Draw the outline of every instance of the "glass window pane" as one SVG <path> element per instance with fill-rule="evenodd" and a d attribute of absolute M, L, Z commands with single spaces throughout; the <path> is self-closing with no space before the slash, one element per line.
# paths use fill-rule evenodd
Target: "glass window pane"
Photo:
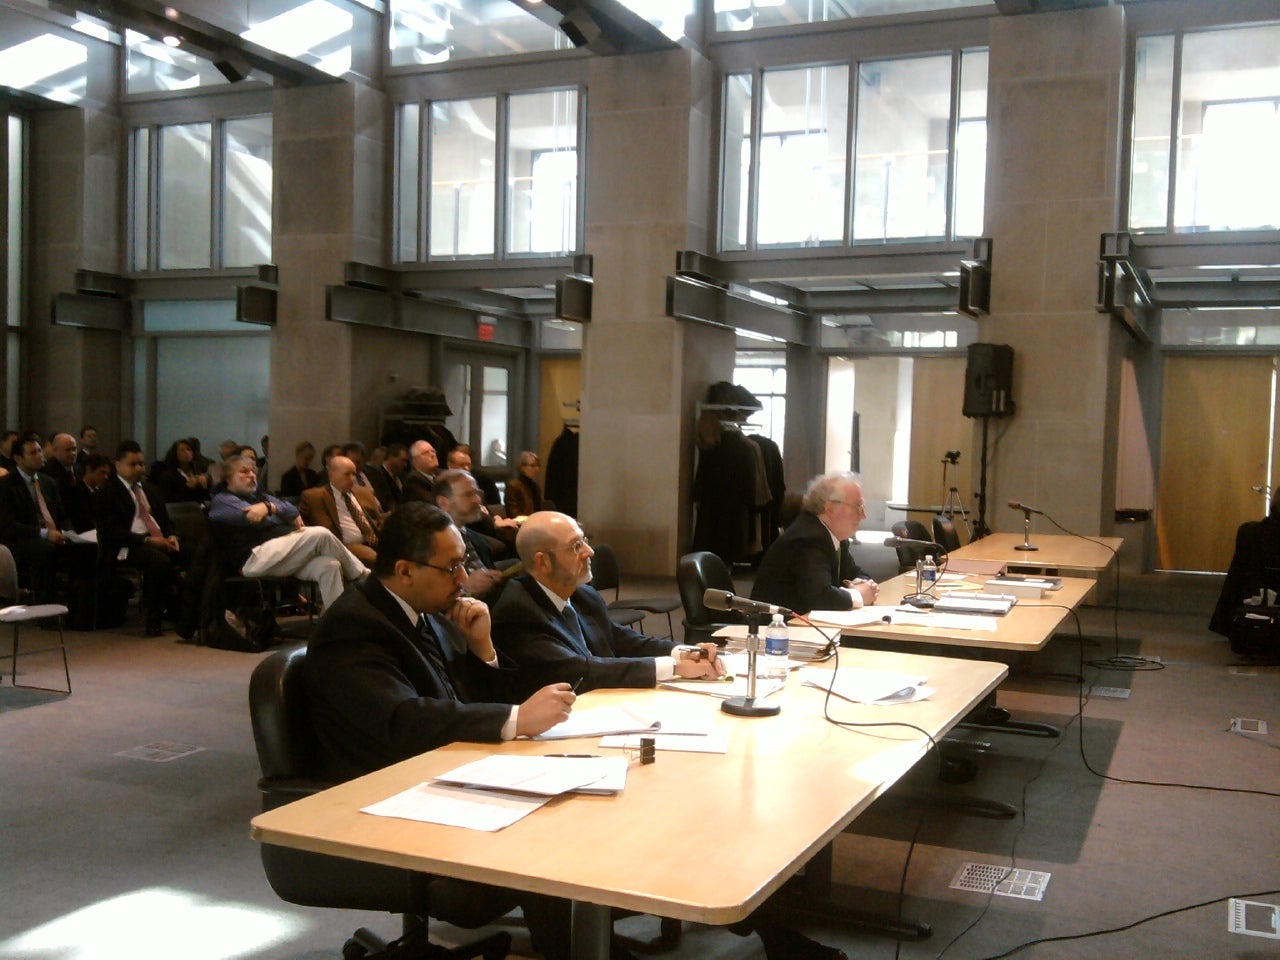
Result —
<path fill-rule="evenodd" d="M 945 211 L 948 130 L 950 114 L 951 58 L 947 55 L 859 64 L 854 197 L 854 237 L 855 241 L 944 237 L 946 232 Z"/>
<path fill-rule="evenodd" d="M 481 427 L 482 465 L 491 465 L 503 462 L 499 454 L 505 447 L 509 433 L 509 372 L 506 368 L 485 366 L 482 375 L 483 395 L 481 401 Z"/>
<path fill-rule="evenodd" d="M 272 227 L 272 116 L 262 116 L 228 121 L 224 125 L 226 141 L 223 240 L 223 265 L 228 267 L 257 265 L 271 262 Z"/>
<path fill-rule="evenodd" d="M 15 327 L 22 325 L 23 282 L 24 278 L 22 255 L 24 248 L 25 193 L 24 189 L 25 125 L 21 118 L 10 115 L 7 119 L 7 208 L 1 207 L 7 220 L 6 297 L 6 326 Z M 16 414 L 17 406 L 7 406 L 10 413 Z"/>
<path fill-rule="evenodd" d="M 1280 97 L 1280 24 L 1191 34 L 1184 36 L 1175 210 L 1176 229 L 1249 229 L 1280 226 L 1280 195 L 1275 188 L 1275 172 L 1280 155 L 1280 118 L 1276 115 Z"/>
<path fill-rule="evenodd" d="M 230 82 L 210 61 L 178 47 L 174 47 L 135 31 L 126 29 L 127 67 L 126 93 L 133 94 L 190 90 L 214 86 L 225 86 Z M 254 80 L 271 83 L 271 76 L 254 71 L 252 75 Z"/>
<path fill-rule="evenodd" d="M 432 257 L 493 254 L 495 203 L 496 98 L 477 99 L 434 103 L 431 107 L 430 253 Z"/>
<path fill-rule="evenodd" d="M 1156 228 L 1162 230 L 1167 228 L 1171 123 L 1174 65 L 1174 36 L 1139 37 L 1136 48 L 1129 209 L 1129 225 L 1131 229 Z"/>
<path fill-rule="evenodd" d="M 720 250 L 744 250 L 747 242 L 751 145 L 752 75 L 738 74 L 726 78 L 723 138 L 724 150 L 722 166 L 720 230 Z"/>
<path fill-rule="evenodd" d="M 418 229 L 419 181 L 421 174 L 419 162 L 420 127 L 420 109 L 418 104 L 405 104 L 400 107 L 397 148 L 397 208 L 396 212 L 397 246 L 397 260 L 401 262 L 411 262 L 418 260 Z"/>
<path fill-rule="evenodd" d="M 775 26 L 793 26 L 800 23 L 825 22 L 867 16 L 876 16 L 989 5 L 990 0 L 859 0 L 855 3 L 844 3 L 837 0 L 738 0 L 715 0 L 716 29 L 720 31 L 738 31 Z"/>
<path fill-rule="evenodd" d="M 151 142 L 150 129 L 145 127 L 135 130 L 132 164 L 132 207 L 131 212 L 133 269 L 140 271 L 150 269 L 149 252 L 151 209 L 150 146 Z"/>
<path fill-rule="evenodd" d="M 244 39 L 310 65 L 333 76 L 342 76 L 352 68 L 352 45 L 356 37 L 356 22 L 353 13 L 340 4 L 326 0 L 286 0 L 282 2 L 252 5 L 255 18 L 263 12 L 270 12 L 272 16 L 259 20 L 239 35 Z"/>
<path fill-rule="evenodd" d="M 508 115 L 507 201 L 508 205 L 508 252 L 561 255 L 573 252 L 576 244 L 578 155 L 577 148 L 577 90 L 563 90 L 510 96 Z"/>
<path fill-rule="evenodd" d="M 528 13 L 513 3 L 495 3 L 490 0 L 391 0 L 390 39 L 391 62 L 394 66 L 439 64 L 453 61 L 545 51 L 573 49 L 572 43 L 562 31 Z"/>
<path fill-rule="evenodd" d="M 987 125 L 986 120 L 989 52 L 985 50 L 963 51 L 961 62 L 960 116 L 957 127 L 955 145 L 955 186 L 952 235 L 959 237 L 976 237 L 982 235 L 984 218 Z"/>
<path fill-rule="evenodd" d="M 159 217 L 159 265 L 160 269 L 210 268 L 211 205 L 211 123 L 163 126 L 160 130 Z"/>
<path fill-rule="evenodd" d="M 848 68 L 842 65 L 765 72 L 762 84 L 763 109 L 761 116 L 760 173 L 757 242 L 762 245 L 812 245 L 844 239 L 844 184 L 846 163 Z"/>

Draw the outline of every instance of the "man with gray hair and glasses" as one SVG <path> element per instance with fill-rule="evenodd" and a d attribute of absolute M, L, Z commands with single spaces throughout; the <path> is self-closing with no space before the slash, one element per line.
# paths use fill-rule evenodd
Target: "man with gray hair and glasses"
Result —
<path fill-rule="evenodd" d="M 878 586 L 854 560 L 849 544 L 867 514 L 859 478 L 853 473 L 835 472 L 816 477 L 808 485 L 799 516 L 765 553 L 756 575 L 751 595 L 752 599 L 787 607 L 803 615 L 815 609 L 848 611 L 876 601 Z"/>

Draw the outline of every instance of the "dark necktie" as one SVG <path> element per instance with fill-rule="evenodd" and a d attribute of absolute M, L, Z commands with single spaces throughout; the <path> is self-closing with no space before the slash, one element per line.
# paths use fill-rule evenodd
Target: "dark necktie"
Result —
<path fill-rule="evenodd" d="M 343 496 L 345 505 L 352 519 L 360 531 L 363 543 L 373 546 L 375 540 L 372 528 L 359 505 L 349 492 L 344 492 Z"/>
<path fill-rule="evenodd" d="M 417 624 L 420 648 L 439 676 L 441 681 L 454 700 L 461 700 L 453 681 L 443 655 L 440 638 L 429 618 L 421 613 Z"/>
<path fill-rule="evenodd" d="M 590 651 L 586 641 L 581 621 L 575 609 L 571 603 L 567 603 L 559 615 L 578 651 L 585 656 L 590 657 Z"/>
<path fill-rule="evenodd" d="M 464 534 L 463 538 L 465 546 L 465 553 L 464 562 L 465 568 L 469 573 L 484 568 L 484 565 L 469 537 Z"/>

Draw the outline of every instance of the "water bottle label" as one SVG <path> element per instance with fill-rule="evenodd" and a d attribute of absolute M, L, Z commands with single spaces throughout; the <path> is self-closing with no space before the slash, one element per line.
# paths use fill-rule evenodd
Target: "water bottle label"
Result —
<path fill-rule="evenodd" d="M 776 637 L 766 636 L 766 640 L 765 651 L 767 656 L 787 657 L 789 650 L 788 637 L 784 636 L 780 637 Z"/>

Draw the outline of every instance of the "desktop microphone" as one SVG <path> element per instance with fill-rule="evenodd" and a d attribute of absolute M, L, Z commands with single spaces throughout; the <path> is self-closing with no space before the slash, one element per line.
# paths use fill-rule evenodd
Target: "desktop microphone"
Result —
<path fill-rule="evenodd" d="M 896 548 L 903 547 L 909 548 L 913 547 L 926 548 L 934 548 L 944 553 L 948 551 L 939 543 L 931 541 L 896 537 L 890 536 L 883 541 L 883 546 Z"/>
<path fill-rule="evenodd" d="M 1010 500 L 1007 505 L 1011 508 L 1023 511 L 1028 514 L 1044 515 L 1044 512 L 1033 507 L 1031 507 L 1019 501 Z"/>
<path fill-rule="evenodd" d="M 785 617 L 793 615 L 793 611 L 785 607 L 739 597 L 728 591 L 712 588 L 708 588 L 704 593 L 703 602 L 705 606 L 711 609 L 725 611 L 734 611 L 750 615 L 755 614 L 773 615 L 781 613 Z"/>

